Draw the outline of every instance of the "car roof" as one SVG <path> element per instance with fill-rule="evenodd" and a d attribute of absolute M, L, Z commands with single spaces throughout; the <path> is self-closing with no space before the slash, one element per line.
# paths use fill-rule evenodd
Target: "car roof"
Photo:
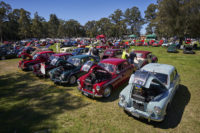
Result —
<path fill-rule="evenodd" d="M 166 64 L 153 63 L 149 63 L 151 64 L 148 64 L 141 68 L 141 70 L 149 71 L 150 72 L 154 72 L 161 73 L 169 75 L 172 73 L 175 68 L 174 66 Z"/>
<path fill-rule="evenodd" d="M 59 53 L 57 54 L 53 54 L 53 56 L 60 56 L 69 55 L 73 55 L 70 53 Z"/>
<path fill-rule="evenodd" d="M 109 59 L 105 59 L 100 62 L 101 63 L 105 63 L 109 64 L 118 65 L 127 60 L 119 58 L 107 58 Z"/>
<path fill-rule="evenodd" d="M 149 51 L 146 51 L 136 50 L 133 52 L 138 53 L 148 54 L 152 52 Z"/>
<path fill-rule="evenodd" d="M 81 58 L 79 59 L 83 58 L 92 57 L 89 55 L 74 55 L 76 56 L 72 56 L 72 58 Z"/>
<path fill-rule="evenodd" d="M 41 54 L 48 53 L 55 53 L 52 51 L 43 51 L 41 52 L 37 52 L 37 54 Z"/>

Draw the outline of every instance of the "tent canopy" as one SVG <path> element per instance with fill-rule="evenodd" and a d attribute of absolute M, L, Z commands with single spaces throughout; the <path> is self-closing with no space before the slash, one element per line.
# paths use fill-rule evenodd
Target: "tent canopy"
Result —
<path fill-rule="evenodd" d="M 133 38 L 134 38 L 138 37 L 136 35 L 132 34 L 132 35 L 127 36 Z"/>
<path fill-rule="evenodd" d="M 99 35 L 96 37 L 97 39 L 106 38 L 106 36 L 102 34 L 100 35 Z"/>
<path fill-rule="evenodd" d="M 150 34 L 145 36 L 148 38 L 156 38 L 156 35 L 154 34 Z"/>

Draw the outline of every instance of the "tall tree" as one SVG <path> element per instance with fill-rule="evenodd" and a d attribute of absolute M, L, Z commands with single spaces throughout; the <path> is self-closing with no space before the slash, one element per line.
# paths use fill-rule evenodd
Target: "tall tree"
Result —
<path fill-rule="evenodd" d="M 65 25 L 65 21 L 60 19 L 59 22 L 58 33 L 58 37 L 61 38 L 65 37 L 66 33 Z"/>
<path fill-rule="evenodd" d="M 20 38 L 24 38 L 31 37 L 31 23 L 30 12 L 27 11 L 22 8 L 20 10 L 20 17 L 18 21 L 19 25 L 19 32 Z"/>
<path fill-rule="evenodd" d="M 11 11 L 12 10 L 10 5 L 2 1 L 0 3 L 0 29 L 1 43 L 3 39 L 3 31 L 7 31 L 3 29 L 7 28 L 6 27 L 5 25 L 7 24 L 5 24 L 8 20 L 8 15 Z"/>
<path fill-rule="evenodd" d="M 32 24 L 31 28 L 33 37 L 37 38 L 41 38 L 42 36 L 43 28 L 42 21 L 44 21 L 44 18 L 39 16 L 37 12 L 34 14 L 34 19 L 32 20 Z"/>
<path fill-rule="evenodd" d="M 80 24 L 78 21 L 71 19 L 67 21 L 66 22 L 65 24 L 66 36 L 71 37 L 75 37 L 82 36 L 83 35 L 83 31 L 84 29 Z"/>
<path fill-rule="evenodd" d="M 160 36 L 168 37 L 175 36 L 179 38 L 181 44 L 184 37 L 195 37 L 199 36 L 200 26 L 199 27 L 200 17 L 200 1 L 198 0 L 161 0 L 159 1 L 158 2 L 158 13 L 156 18 L 157 28 L 157 34 Z"/>
<path fill-rule="evenodd" d="M 123 18 L 123 12 L 119 9 L 118 9 L 114 11 L 115 12 L 108 17 L 112 20 L 110 21 L 114 22 L 116 24 L 120 22 Z"/>
<path fill-rule="evenodd" d="M 86 35 L 89 37 L 93 37 L 97 36 L 98 32 L 97 34 L 97 21 L 92 20 L 94 21 L 88 21 L 84 26 L 84 27 L 86 31 Z"/>
<path fill-rule="evenodd" d="M 143 19 L 139 10 L 138 7 L 134 7 L 136 6 L 132 7 L 131 9 L 128 8 L 125 12 L 124 16 L 127 23 L 131 30 L 132 34 L 134 34 L 139 35 L 140 33 L 141 28 L 144 23 L 144 19 Z"/>
<path fill-rule="evenodd" d="M 154 33 L 155 25 L 156 14 L 157 12 L 156 13 L 157 9 L 157 5 L 155 4 L 150 4 L 147 8 L 147 10 L 145 12 L 145 20 L 147 24 L 148 22 L 148 26 L 146 28 L 146 32 L 147 34 L 151 34 Z"/>
<path fill-rule="evenodd" d="M 59 25 L 59 20 L 55 14 L 50 14 L 50 19 L 48 23 L 49 25 L 48 29 L 49 35 L 50 37 L 54 38 L 58 37 L 57 36 Z"/>

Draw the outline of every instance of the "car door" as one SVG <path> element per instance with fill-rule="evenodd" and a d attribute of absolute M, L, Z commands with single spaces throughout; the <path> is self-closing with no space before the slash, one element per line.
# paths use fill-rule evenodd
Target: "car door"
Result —
<path fill-rule="evenodd" d="M 129 64 L 126 60 L 124 63 L 123 61 L 123 67 L 124 71 L 122 72 L 124 72 L 123 77 L 123 82 L 124 82 L 128 81 L 130 77 L 133 72 L 133 69 L 131 65 L 130 66 L 130 62 Z"/>

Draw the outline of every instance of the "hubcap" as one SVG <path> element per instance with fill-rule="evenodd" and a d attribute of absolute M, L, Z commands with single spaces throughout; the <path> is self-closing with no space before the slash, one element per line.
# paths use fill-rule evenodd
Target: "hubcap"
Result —
<path fill-rule="evenodd" d="M 105 97 L 109 97 L 111 92 L 111 90 L 108 86 L 104 91 L 104 95 Z"/>
<path fill-rule="evenodd" d="M 76 77 L 75 76 L 71 76 L 70 80 L 70 84 L 74 84 L 76 81 Z"/>

